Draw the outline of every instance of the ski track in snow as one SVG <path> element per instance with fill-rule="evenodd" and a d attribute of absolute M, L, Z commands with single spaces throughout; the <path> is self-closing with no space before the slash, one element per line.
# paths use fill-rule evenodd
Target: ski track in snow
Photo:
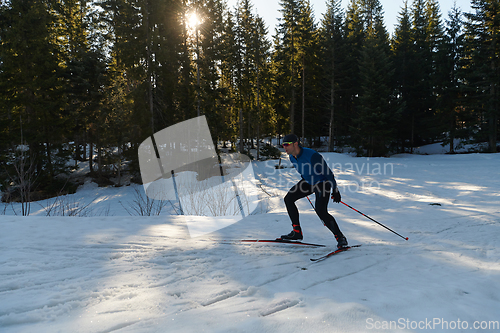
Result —
<path fill-rule="evenodd" d="M 396 321 L 400 318 L 416 321 L 438 318 L 449 321 L 467 321 L 469 328 L 452 332 L 470 332 L 474 321 L 500 321 L 500 240 L 500 174 L 498 168 L 500 157 L 496 155 L 460 156 L 404 156 L 370 161 L 395 163 L 392 175 L 359 175 L 344 169 L 336 172 L 339 183 L 376 178 L 381 187 L 342 193 L 344 201 L 408 237 L 407 242 L 345 207 L 330 203 L 330 209 L 351 244 L 363 245 L 317 263 L 308 260 L 330 252 L 336 244 L 305 200 L 298 202 L 306 242 L 325 244 L 325 249 L 287 244 L 239 243 L 226 240 L 273 238 L 289 230 L 290 224 L 280 196 L 288 189 L 279 183 L 271 191 L 280 195 L 268 199 L 272 210 L 264 214 L 252 215 L 203 239 L 191 239 L 181 217 L 100 217 L 78 218 L 33 216 L 29 218 L 0 215 L 0 332 L 190 332 L 203 330 L 210 332 L 330 332 L 416 331 L 405 327 L 378 330 L 368 328 L 367 321 Z M 349 162 L 366 160 L 331 153 L 330 158 Z M 277 179 L 266 178 L 260 165 L 260 178 L 267 188 Z M 284 179 L 294 179 L 294 170 L 282 169 Z M 494 332 L 499 330 L 485 329 L 477 332 Z M 475 165 L 474 175 L 468 172 Z M 423 331 L 448 331 L 440 329 Z"/>

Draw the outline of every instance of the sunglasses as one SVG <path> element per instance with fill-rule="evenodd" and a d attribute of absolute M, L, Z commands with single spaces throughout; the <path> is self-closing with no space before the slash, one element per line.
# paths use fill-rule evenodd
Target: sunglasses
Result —
<path fill-rule="evenodd" d="M 295 142 L 283 142 L 282 146 L 285 147 L 286 147 L 293 144 Z"/>

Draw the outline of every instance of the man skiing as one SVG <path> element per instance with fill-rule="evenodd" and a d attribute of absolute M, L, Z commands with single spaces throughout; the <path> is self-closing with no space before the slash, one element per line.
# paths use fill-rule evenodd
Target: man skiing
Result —
<path fill-rule="evenodd" d="M 341 196 L 336 183 L 333 172 L 330 169 L 323 158 L 319 153 L 312 149 L 302 147 L 299 142 L 299 138 L 294 134 L 287 134 L 283 140 L 283 146 L 296 170 L 298 171 L 302 178 L 297 184 L 292 187 L 284 198 L 285 204 L 294 229 L 287 235 L 281 235 L 281 240 L 302 240 L 303 236 L 299 220 L 299 213 L 295 203 L 296 201 L 309 195 L 315 192 L 315 211 L 324 224 L 334 235 L 338 243 L 337 248 L 345 247 L 349 244 L 340 230 L 333 216 L 328 213 L 327 208 L 331 191 L 333 200 L 338 204 L 341 200 Z"/>

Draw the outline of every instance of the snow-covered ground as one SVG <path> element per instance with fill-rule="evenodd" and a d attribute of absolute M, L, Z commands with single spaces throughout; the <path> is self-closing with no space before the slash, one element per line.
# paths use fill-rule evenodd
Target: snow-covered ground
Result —
<path fill-rule="evenodd" d="M 410 239 L 406 241 L 343 205 L 331 203 L 329 207 L 350 243 L 363 245 L 315 264 L 308 259 L 323 255 L 335 248 L 336 242 L 319 220 L 306 198 L 298 202 L 305 241 L 326 244 L 326 248 L 287 245 L 245 244 L 236 240 L 274 238 L 292 229 L 281 198 L 298 177 L 293 169 L 274 170 L 275 161 L 253 163 L 262 183 L 264 204 L 258 213 L 202 238 L 190 238 L 183 217 L 166 214 L 154 217 L 130 216 L 124 208 L 133 208 L 136 187 L 100 188 L 88 183 L 76 193 L 63 199 L 73 207 L 86 207 L 84 217 L 45 216 L 50 202 L 33 203 L 31 217 L 13 216 L 20 206 L 7 206 L 0 218 L 0 332 L 348 332 L 426 331 L 431 332 L 498 332 L 500 328 L 500 154 L 440 155 L 401 155 L 388 158 L 357 158 L 339 154 L 323 154 L 334 169 L 343 201 Z"/>
<path fill-rule="evenodd" d="M 460 139 L 454 139 L 454 151 L 457 153 L 477 152 L 486 151 L 488 147 L 488 143 L 477 143 L 471 144 L 464 140 Z M 437 143 L 430 144 L 415 148 L 413 153 L 420 154 L 444 154 L 449 153 L 450 149 L 450 144 L 443 145 L 442 141 Z"/>

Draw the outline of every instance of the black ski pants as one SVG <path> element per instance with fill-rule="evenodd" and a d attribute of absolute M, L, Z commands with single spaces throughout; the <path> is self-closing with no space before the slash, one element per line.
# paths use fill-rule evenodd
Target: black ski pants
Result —
<path fill-rule="evenodd" d="M 303 179 L 291 188 L 284 198 L 285 205 L 293 226 L 300 226 L 299 213 L 298 209 L 295 203 L 298 200 L 314 193 L 315 193 L 315 211 L 326 227 L 336 236 L 343 236 L 334 217 L 328 213 L 327 207 L 331 196 L 331 183 L 327 182 L 322 182 L 313 186 Z"/>

